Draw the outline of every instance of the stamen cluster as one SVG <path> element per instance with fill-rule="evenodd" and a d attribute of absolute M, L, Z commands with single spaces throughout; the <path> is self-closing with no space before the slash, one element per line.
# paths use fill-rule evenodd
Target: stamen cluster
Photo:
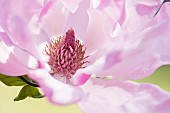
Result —
<path fill-rule="evenodd" d="M 85 61 L 85 59 L 90 56 L 86 56 L 85 58 L 85 53 L 86 49 L 87 48 L 83 49 L 84 47 L 78 39 L 75 39 L 74 32 L 74 30 L 73 29 L 69 29 L 66 34 L 65 36 L 60 36 L 51 40 L 50 45 L 46 47 L 46 52 L 50 57 L 48 64 L 50 65 L 52 73 L 52 75 L 56 75 L 56 74 L 61 76 L 62 77 L 66 76 L 68 79 L 72 77 L 72 75 L 74 75 L 78 69 L 87 67 L 82 65 L 84 65 L 84 64 L 88 62 L 89 61 Z"/>

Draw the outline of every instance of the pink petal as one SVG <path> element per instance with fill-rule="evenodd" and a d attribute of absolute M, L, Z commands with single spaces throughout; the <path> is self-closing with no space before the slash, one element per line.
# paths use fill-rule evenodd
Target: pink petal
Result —
<path fill-rule="evenodd" d="M 168 29 L 170 29 L 170 24 L 168 20 L 164 20 L 164 21 L 159 23 L 159 24 L 147 29 L 142 33 L 138 36 L 138 40 L 134 40 L 136 41 L 130 46 L 124 44 L 124 46 L 123 50 L 119 51 L 113 49 L 104 60 L 106 62 L 104 62 L 99 65 L 95 67 L 97 68 L 102 67 L 100 71 L 96 73 L 97 76 L 101 76 L 112 75 L 113 79 L 139 79 L 148 76 L 156 70 L 159 66 L 170 63 L 170 55 L 169 51 L 170 51 L 169 45 L 170 39 L 170 34 Z"/>
<path fill-rule="evenodd" d="M 65 7 L 69 8 L 67 9 L 73 13 L 77 10 L 78 6 L 78 4 L 83 0 L 73 0 L 75 1 L 71 0 L 62 0 L 62 2 L 65 6 Z M 88 0 L 86 0 L 86 1 L 87 1 Z"/>
<path fill-rule="evenodd" d="M 102 1 L 102 3 L 99 7 L 99 8 L 103 8 L 103 7 L 106 9 L 103 9 L 112 19 L 114 22 L 115 23 L 120 22 L 120 24 L 122 20 L 123 22 L 124 16 L 124 7 L 125 3 L 124 5 L 124 0 L 118 0 L 110 1 L 108 0 L 108 2 L 105 2 L 104 0 L 100 0 Z"/>
<path fill-rule="evenodd" d="M 101 48 L 107 44 L 111 41 L 110 38 L 111 38 L 110 35 L 112 28 L 112 23 L 109 17 L 103 12 L 97 11 L 98 10 L 93 10 L 88 12 L 89 16 L 89 23 L 87 29 L 87 30 L 84 40 L 83 38 L 83 43 L 87 48 L 87 54 L 89 54 Z"/>
<path fill-rule="evenodd" d="M 34 28 L 29 28 L 30 22 L 35 14 L 36 14 L 37 10 L 41 8 L 41 1 L 31 0 L 30 1 L 22 0 L 17 1 L 15 0 L 8 0 L 10 1 L 1 0 L 0 3 L 1 4 L 0 11 L 0 17 L 1 15 L 0 21 L 0 25 L 1 25 L 3 30 L 7 33 L 9 37 L 15 45 L 16 45 L 28 51 L 32 54 L 39 59 L 40 59 L 40 55 L 39 57 L 38 52 L 34 39 L 35 40 L 37 36 L 36 36 L 30 31 Z M 35 32 L 35 29 L 34 30 Z M 35 51 L 32 51 L 33 50 Z"/>
<path fill-rule="evenodd" d="M 91 1 L 93 6 L 93 8 L 106 8 L 109 4 L 111 1 L 112 0 L 106 0 L 108 1 L 104 0 L 96 0 L 94 1 L 95 0 Z"/>
<path fill-rule="evenodd" d="M 123 81 L 103 80 L 93 80 L 93 82 L 86 83 L 83 87 L 84 91 L 88 94 L 87 98 L 86 98 L 80 102 L 79 103 L 80 109 L 85 113 L 95 113 L 93 112 L 102 113 L 161 113 L 168 113 L 170 110 L 169 106 L 170 104 L 170 93 L 168 93 L 162 90 L 158 87 L 154 85 L 148 84 L 140 84 L 132 82 L 127 81 Z"/>
<path fill-rule="evenodd" d="M 25 51 L 13 45 L 11 41 L 5 33 L 0 33 L 0 55 L 1 53 L 0 62 L 0 71 L 1 71 L 0 73 L 13 76 L 17 76 L 27 74 L 29 69 L 28 66 L 28 62 L 30 55 Z"/>
<path fill-rule="evenodd" d="M 68 85 L 69 84 L 65 84 L 61 82 L 60 82 L 51 76 L 47 71 L 43 70 L 38 70 L 34 71 L 31 71 L 29 75 L 33 80 L 37 81 L 45 95 L 48 99 L 51 102 L 58 105 L 65 105 L 73 103 L 79 101 L 83 96 L 84 95 L 82 89 L 80 87 Z"/>
<path fill-rule="evenodd" d="M 53 4 L 49 6 L 48 5 L 43 8 L 42 11 L 45 9 L 48 10 L 44 15 L 45 16 L 41 17 L 41 21 L 44 29 L 48 34 L 51 37 L 55 35 L 58 35 L 65 34 L 64 32 L 64 28 L 66 24 L 68 16 L 68 14 L 69 14 L 67 10 L 63 5 L 61 2 L 56 1 L 51 3 Z"/>
<path fill-rule="evenodd" d="M 159 12 L 159 14 L 157 16 L 153 17 L 156 12 L 160 6 L 162 2 L 161 0 L 146 0 L 142 1 L 136 0 L 127 0 L 129 1 L 124 1 L 123 11 L 124 9 L 124 11 L 121 16 L 122 16 L 119 21 L 123 30 L 125 37 L 125 38 L 127 41 L 127 43 L 131 43 L 132 42 L 136 39 L 138 34 L 147 28 L 156 24 L 162 19 L 162 20 L 165 19 L 165 15 L 169 15 L 167 13 L 168 10 L 169 12 L 169 8 L 165 10 L 165 8 L 161 8 L 162 12 Z"/>
<path fill-rule="evenodd" d="M 75 33 L 76 34 L 78 39 L 84 39 L 85 37 L 86 32 L 89 20 L 88 14 L 88 10 L 90 6 L 90 1 L 88 0 L 81 0 L 83 1 L 79 3 L 79 7 L 78 8 L 74 13 L 70 13 L 68 19 L 67 23 L 65 29 L 66 27 L 66 32 L 68 28 L 72 27 L 74 29 Z"/>
<path fill-rule="evenodd" d="M 11 19 L 9 27 L 11 28 L 5 32 L 8 33 L 9 37 L 15 45 L 19 46 L 21 48 L 26 50 L 32 54 L 34 56 L 39 59 L 41 59 L 41 57 L 38 50 L 37 46 L 35 42 L 35 40 L 38 36 L 37 37 L 33 34 L 30 31 L 28 27 L 27 23 L 24 22 L 24 20 L 22 20 L 22 18 L 16 15 L 17 16 L 13 16 Z"/>
<path fill-rule="evenodd" d="M 103 12 L 104 12 L 110 16 L 114 22 L 115 23 L 119 21 L 120 23 L 124 18 L 124 5 L 125 1 L 123 0 L 106 0 L 108 1 L 104 0 L 93 0 L 92 2 L 91 0 L 94 9 L 97 9 Z"/>
<path fill-rule="evenodd" d="M 140 31 L 137 28 L 133 31 L 139 34 L 132 33 L 123 28 L 120 28 L 120 33 L 115 37 L 113 37 L 112 41 L 113 43 L 108 46 L 104 47 L 92 55 L 92 57 L 89 61 L 91 62 L 92 59 L 92 65 L 90 66 L 94 71 L 92 72 L 96 74 L 96 76 L 100 76 L 102 77 L 110 75 L 115 79 L 139 79 L 148 76 L 156 70 L 159 66 L 170 63 L 170 55 L 169 53 L 170 49 L 168 43 L 170 40 L 170 35 L 168 29 L 170 29 L 169 19 L 168 15 L 167 18 L 168 12 L 164 12 L 162 11 L 166 11 L 168 4 L 167 6 L 165 5 L 162 10 L 158 16 L 158 17 L 153 18 L 151 17 L 146 19 L 148 22 L 148 26 L 144 29 Z M 166 14 L 164 18 L 163 18 L 162 14 Z M 85 69 L 84 73 L 86 73 L 88 69 Z M 130 24 L 128 29 L 132 28 Z M 131 33 L 129 34 L 127 36 L 127 33 Z M 98 59 L 99 60 L 94 60 L 94 59 Z M 153 19 L 153 21 L 150 20 Z M 140 17 L 143 18 L 145 17 Z"/>
<path fill-rule="evenodd" d="M 83 71 L 85 70 L 82 69 L 81 69 L 77 70 L 77 71 L 70 80 L 73 85 L 79 86 L 85 84 L 87 80 L 91 77 L 91 74 L 84 73 Z"/>
<path fill-rule="evenodd" d="M 37 32 L 39 32 L 38 34 L 34 34 L 32 30 L 33 30 L 33 26 L 30 27 L 32 28 L 30 31 L 29 25 L 26 23 L 25 23 L 23 19 L 17 15 L 16 15 L 12 17 L 11 16 L 11 20 L 9 20 L 9 25 L 10 29 L 5 31 L 14 44 L 23 49 L 27 51 L 35 57 L 40 60 L 45 60 L 44 55 L 42 55 L 42 51 L 40 51 L 38 46 L 43 43 L 45 42 L 49 42 L 49 38 L 46 33 L 42 29 Z M 36 31 L 35 28 L 34 31 Z"/>
<path fill-rule="evenodd" d="M 28 22 L 32 17 L 35 12 L 36 11 L 42 7 L 41 4 L 42 6 L 42 1 L 40 0 L 28 0 L 30 1 L 26 0 L 11 0 L 5 1 L 7 0 L 1 0 L 0 3 L 0 23 L 5 30 L 9 29 L 8 28 L 9 23 L 8 23 L 10 20 L 11 16 L 17 15 L 21 16 L 24 20 Z"/>
<path fill-rule="evenodd" d="M 51 1 L 46 2 L 48 1 L 44 2 L 44 6 L 41 10 L 40 14 L 38 18 L 38 22 L 39 20 L 40 22 L 43 17 L 54 4 L 55 2 L 55 0 L 49 0 Z"/>

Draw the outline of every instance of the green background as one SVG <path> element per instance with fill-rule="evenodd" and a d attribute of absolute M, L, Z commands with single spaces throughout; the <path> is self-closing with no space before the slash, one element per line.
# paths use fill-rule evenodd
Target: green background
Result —
<path fill-rule="evenodd" d="M 10 87 L 3 85 L 5 84 L 0 83 L 0 92 L 1 90 L 0 97 L 0 113 L 82 113 L 76 105 L 74 105 L 63 107 L 58 106 L 50 104 L 45 98 L 41 99 L 36 99 L 28 98 L 22 101 L 16 102 L 13 101 L 13 100 L 17 95 L 21 87 Z M 137 80 L 137 82 L 153 83 L 158 85 L 164 89 L 168 91 L 170 91 L 170 66 L 162 66 L 157 70 L 149 77 L 141 80 Z"/>

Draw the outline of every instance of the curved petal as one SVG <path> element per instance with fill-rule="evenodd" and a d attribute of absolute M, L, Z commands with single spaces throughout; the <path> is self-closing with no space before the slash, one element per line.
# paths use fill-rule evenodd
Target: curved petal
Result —
<path fill-rule="evenodd" d="M 1 53 L 0 62 L 0 73 L 1 73 L 11 76 L 17 76 L 27 74 L 29 69 L 28 64 L 28 63 L 30 56 L 27 52 L 13 45 L 11 41 L 5 33 L 0 33 L 0 55 Z"/>
<path fill-rule="evenodd" d="M 95 75 L 104 77 L 102 76 L 110 75 L 115 79 L 139 79 L 148 76 L 160 66 L 165 64 L 169 64 L 170 62 L 170 55 L 169 50 L 170 52 L 169 44 L 168 44 L 170 40 L 170 34 L 168 29 L 170 29 L 170 25 L 169 20 L 164 20 L 164 21 L 159 23 L 159 24 L 154 26 L 147 29 L 142 33 L 138 36 L 138 40 L 137 40 L 130 46 L 124 45 L 123 49 L 119 51 L 113 49 L 107 56 L 103 58 L 103 62 L 97 65 L 93 65 L 97 67 L 92 67 L 98 69 L 101 69 Z"/>
<path fill-rule="evenodd" d="M 79 86 L 85 84 L 87 80 L 91 77 L 91 76 L 90 72 L 89 74 L 82 72 L 85 70 L 82 69 L 77 70 L 76 72 L 70 80 L 73 85 Z"/>
<path fill-rule="evenodd" d="M 118 22 L 122 23 L 123 20 L 124 22 L 125 14 L 125 8 L 124 10 L 125 4 L 125 0 L 106 0 L 108 1 L 104 0 L 100 0 L 100 3 L 98 7 L 96 8 L 104 12 L 107 12 L 105 13 L 109 15 L 107 16 L 111 16 L 109 17 L 113 19 L 112 20 L 114 24 Z M 115 26 L 116 25 L 112 26 L 115 27 Z"/>
<path fill-rule="evenodd" d="M 59 35 L 63 34 L 65 25 L 66 25 L 67 20 L 69 13 L 68 11 L 61 2 L 57 1 L 53 1 L 50 6 L 48 5 L 45 6 L 42 10 L 43 12 L 44 8 L 49 11 L 45 12 L 47 13 L 44 13 L 43 17 L 41 17 L 41 21 L 43 26 L 42 26 L 46 32 L 47 32 L 50 37 L 54 36 L 55 35 Z"/>
<path fill-rule="evenodd" d="M 49 100 L 50 101 L 55 104 L 62 105 L 66 105 L 79 101 L 84 95 L 82 89 L 80 87 L 68 85 L 69 84 L 65 84 L 61 82 L 60 82 L 51 76 L 47 71 L 40 69 L 41 70 L 32 71 L 30 72 L 29 77 L 30 77 L 34 80 L 37 81 L 41 88 L 45 94 L 45 95 Z"/>
<path fill-rule="evenodd" d="M 38 59 L 42 59 L 42 55 L 40 54 L 38 53 L 40 53 L 38 49 L 38 46 L 36 42 L 37 38 L 39 38 L 39 37 L 30 32 L 30 30 L 28 24 L 24 22 L 24 21 L 20 16 L 16 15 L 12 17 L 11 16 L 10 26 L 9 24 L 10 29 L 6 31 L 5 31 L 8 35 L 12 42 L 19 47 L 23 49 L 24 49 L 30 53 L 35 57 Z M 42 36 L 41 39 L 39 41 L 44 39 Z"/>
<path fill-rule="evenodd" d="M 170 35 L 168 29 L 170 29 L 170 26 L 168 14 L 169 13 L 165 11 L 168 9 L 166 5 L 162 7 L 164 12 L 160 11 L 160 15 L 166 14 L 164 18 L 159 16 L 155 18 L 149 19 L 150 23 L 151 26 L 149 26 L 141 31 L 137 30 L 138 34 L 134 36 L 134 34 L 133 33 L 128 35 L 125 34 L 130 32 L 126 31 L 121 25 L 120 31 L 121 29 L 121 31 L 117 36 L 112 39 L 112 45 L 114 46 L 108 46 L 108 49 L 99 50 L 99 52 L 94 53 L 92 60 L 96 58 L 97 59 L 90 67 L 95 71 L 93 71 L 97 76 L 101 76 L 102 77 L 110 75 L 115 79 L 139 79 L 145 77 L 149 75 L 155 71 L 159 66 L 170 63 L 170 56 L 169 52 L 170 50 L 168 44 Z M 104 54 L 104 56 L 102 56 L 102 51 Z M 100 55 L 102 58 L 98 59 Z M 130 30 L 131 26 L 129 26 Z"/>
<path fill-rule="evenodd" d="M 39 20 L 40 22 L 43 17 L 49 10 L 54 4 L 56 0 L 52 0 L 48 1 L 44 1 L 44 5 L 40 12 L 38 19 L 38 22 Z"/>
<path fill-rule="evenodd" d="M 9 37 L 13 43 L 19 47 L 28 51 L 33 55 L 39 59 L 41 59 L 40 56 L 39 54 L 38 56 L 38 51 L 36 46 L 36 42 L 35 41 L 38 36 L 36 36 L 34 32 L 38 32 L 37 29 L 33 28 L 33 24 L 36 22 L 33 23 L 32 20 L 36 21 L 34 17 L 35 17 L 35 15 L 42 6 L 42 0 L 29 0 L 31 1 L 21 0 L 18 1 L 14 0 L 10 0 L 8 1 L 2 0 L 0 1 L 1 7 L 0 14 L 1 18 L 0 21 L 0 25 L 4 31 Z M 40 30 L 39 30 L 40 34 L 41 34 Z M 35 25 L 34 26 L 35 28 Z"/>
<path fill-rule="evenodd" d="M 154 15 L 159 8 L 162 2 L 162 0 L 128 0 L 129 1 L 124 1 L 124 11 L 122 14 L 122 16 L 119 21 L 123 30 L 125 37 L 123 38 L 125 38 L 127 42 L 126 43 L 130 45 L 135 40 L 138 38 L 138 34 L 144 30 L 151 26 L 153 26 L 159 22 L 160 20 L 164 20 L 165 18 L 169 18 L 169 12 L 168 14 L 169 8 L 170 7 L 166 7 L 166 8 L 163 6 L 158 14 L 154 17 Z"/>
<path fill-rule="evenodd" d="M 86 34 L 84 40 L 83 38 L 83 43 L 87 48 L 87 54 L 90 54 L 91 53 L 111 42 L 110 37 L 111 39 L 110 35 L 112 28 L 112 22 L 110 18 L 103 12 L 95 10 L 93 10 L 88 12 L 89 16 L 89 23 L 88 25 Z"/>
<path fill-rule="evenodd" d="M 28 22 L 32 17 L 32 16 L 36 11 L 37 10 L 41 8 L 42 6 L 42 4 L 43 0 L 28 0 L 30 1 L 26 0 L 11 0 L 5 1 L 7 0 L 1 0 L 0 3 L 0 23 L 5 30 L 10 29 L 9 24 L 8 22 L 12 20 L 10 20 L 11 16 L 16 15 L 18 15 L 24 19 L 24 21 Z"/>
<path fill-rule="evenodd" d="M 93 80 L 93 82 L 86 83 L 83 87 L 84 91 L 88 94 L 87 98 L 86 98 L 78 103 L 78 106 L 79 104 L 81 110 L 85 113 L 92 113 L 96 112 L 101 113 L 161 113 L 168 113 L 170 110 L 169 106 L 170 104 L 170 93 L 166 92 L 162 90 L 158 87 L 154 85 L 148 84 L 140 84 L 132 82 L 126 81 L 122 81 L 102 80 Z"/>
<path fill-rule="evenodd" d="M 65 7 L 69 8 L 67 9 L 73 13 L 76 11 L 79 6 L 77 5 L 83 0 L 73 0 L 75 1 L 69 0 L 61 0 L 62 2 L 65 6 Z"/>
<path fill-rule="evenodd" d="M 92 0 L 91 2 L 93 6 L 93 8 L 106 8 L 109 4 L 111 1 L 112 0 L 106 0 L 108 1 L 102 0 Z"/>
<path fill-rule="evenodd" d="M 67 23 L 65 27 L 65 31 L 66 30 L 71 27 L 72 28 L 73 28 L 75 32 L 78 37 L 76 38 L 82 39 L 86 38 L 85 37 L 86 32 L 89 21 L 88 13 L 87 12 L 90 6 L 90 0 L 82 0 L 82 2 L 80 2 L 77 10 L 75 11 L 77 12 L 71 13 L 70 12 Z"/>

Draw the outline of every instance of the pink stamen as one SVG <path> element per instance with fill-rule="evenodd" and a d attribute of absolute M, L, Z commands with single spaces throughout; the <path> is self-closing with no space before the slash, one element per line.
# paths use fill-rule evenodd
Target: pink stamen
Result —
<path fill-rule="evenodd" d="M 81 44 L 79 40 L 75 38 L 74 31 L 71 27 L 66 33 L 66 34 L 67 35 L 58 37 L 55 39 L 51 40 L 50 45 L 46 47 L 46 52 L 50 57 L 50 58 L 49 62 L 48 62 L 51 67 L 52 73 L 53 71 L 52 75 L 56 75 L 55 74 L 62 76 L 60 77 L 67 76 L 67 78 L 71 78 L 75 73 L 78 69 L 87 67 L 83 65 L 86 63 L 88 63 L 88 61 L 84 61 L 85 59 L 89 57 L 90 56 L 86 56 L 85 58 L 85 49 L 83 45 Z"/>

